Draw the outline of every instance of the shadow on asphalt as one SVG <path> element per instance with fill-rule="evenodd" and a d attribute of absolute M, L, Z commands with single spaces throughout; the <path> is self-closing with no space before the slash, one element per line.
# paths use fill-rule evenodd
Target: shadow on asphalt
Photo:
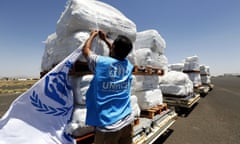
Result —
<path fill-rule="evenodd" d="M 177 107 L 175 107 L 175 112 L 179 115 L 177 116 L 184 117 L 188 117 L 188 116 L 198 104 L 199 103 L 195 103 L 191 108 Z"/>
<path fill-rule="evenodd" d="M 165 133 L 160 136 L 153 144 L 163 144 L 167 139 L 173 132 L 175 130 L 169 129 L 167 129 Z"/>

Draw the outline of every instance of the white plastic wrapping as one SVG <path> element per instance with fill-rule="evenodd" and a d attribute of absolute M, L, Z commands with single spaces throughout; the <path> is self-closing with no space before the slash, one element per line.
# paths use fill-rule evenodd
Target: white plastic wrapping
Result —
<path fill-rule="evenodd" d="M 62 61 L 62 60 L 70 54 L 76 49 L 80 47 L 82 48 L 86 41 L 89 37 L 89 32 L 85 32 L 83 31 L 81 32 L 77 32 L 70 35 L 66 37 L 62 38 L 57 36 L 56 33 L 51 34 L 47 39 L 45 42 L 45 49 L 44 54 L 42 58 L 42 63 L 41 68 L 42 66 L 42 71 L 49 71 L 55 65 Z M 108 47 L 100 38 L 96 37 L 93 42 L 91 50 L 97 54 L 104 55 L 109 55 L 109 49 Z M 87 60 L 83 57 L 85 56 L 80 56 L 79 59 L 79 61 L 85 61 Z"/>
<path fill-rule="evenodd" d="M 138 103 L 141 110 L 143 110 L 151 108 L 155 106 L 160 105 L 163 103 L 162 94 L 162 93 L 160 89 L 151 89 L 153 90 L 138 91 L 137 90 L 136 95 L 138 99 Z"/>
<path fill-rule="evenodd" d="M 200 65 L 200 74 L 203 74 L 210 75 L 210 67 L 205 65 Z"/>
<path fill-rule="evenodd" d="M 188 95 L 193 92 L 193 84 L 191 80 L 189 79 L 188 75 L 182 72 L 174 71 L 170 71 L 161 78 L 160 87 L 162 91 L 163 94 L 177 95 L 184 96 L 184 95 Z"/>
<path fill-rule="evenodd" d="M 159 31 L 152 29 L 148 29 L 150 30 L 146 30 L 141 32 L 137 32 L 137 34 L 135 44 L 135 48 L 137 49 L 146 48 L 150 48 L 152 52 L 160 54 L 164 54 L 164 50 L 166 47 L 166 43 L 162 36 L 157 32 Z"/>
<path fill-rule="evenodd" d="M 199 63 L 199 57 L 195 55 L 193 56 L 187 57 L 185 58 L 185 62 L 192 62 Z"/>
<path fill-rule="evenodd" d="M 86 134 L 94 131 L 94 127 L 86 125 L 85 123 L 86 115 L 86 108 L 83 106 L 75 105 L 75 108 L 74 108 L 71 122 L 66 126 L 66 132 L 76 137 L 78 136 L 82 136 Z"/>
<path fill-rule="evenodd" d="M 192 93 L 193 91 L 193 85 L 189 84 L 182 85 L 166 84 L 161 84 L 160 87 L 163 94 L 173 95 L 178 96 L 186 96 Z"/>
<path fill-rule="evenodd" d="M 168 60 L 166 56 L 162 54 L 157 54 L 159 53 L 152 52 L 150 48 L 143 48 L 135 50 L 136 56 L 137 56 L 136 59 L 136 63 L 139 67 L 144 68 L 147 66 L 153 66 L 151 67 L 161 69 L 167 72 L 168 70 Z"/>
<path fill-rule="evenodd" d="M 200 67 L 199 63 L 195 62 L 185 62 L 184 65 L 184 69 L 183 67 L 184 71 L 200 71 Z"/>
<path fill-rule="evenodd" d="M 169 69 L 169 71 L 177 71 L 182 72 L 184 68 L 184 63 L 176 63 L 174 64 L 170 64 L 168 65 Z"/>
<path fill-rule="evenodd" d="M 74 103 L 78 105 L 85 105 L 86 103 L 86 93 L 89 87 L 90 83 L 93 78 L 93 75 L 87 75 L 83 76 L 70 76 L 70 81 L 72 86 L 74 99 Z"/>
<path fill-rule="evenodd" d="M 139 67 L 143 67 L 144 68 L 147 66 L 145 65 L 150 65 L 151 61 L 153 61 L 152 55 L 152 51 L 148 48 L 143 48 L 141 49 L 137 49 L 135 52 L 137 57 L 136 58 L 136 63 Z"/>
<path fill-rule="evenodd" d="M 138 102 L 138 99 L 136 95 L 132 95 L 131 98 L 131 102 L 132 112 L 135 117 L 139 117 L 141 112 Z"/>
<path fill-rule="evenodd" d="M 190 79 L 193 83 L 193 86 L 196 87 L 200 86 L 202 84 L 201 81 L 200 70 L 199 57 L 197 56 L 190 56 L 192 57 L 187 57 L 185 58 L 184 67 L 184 71 L 189 71 L 187 72 L 186 72 Z"/>
<path fill-rule="evenodd" d="M 133 41 L 135 41 L 136 37 L 136 26 L 134 22 L 129 19 L 118 10 L 115 8 L 107 4 L 100 1 L 92 0 L 69 0 L 66 6 L 64 11 L 59 19 L 57 23 L 57 27 L 56 32 L 58 36 L 64 37 L 67 35 L 77 32 L 77 31 L 88 30 L 90 31 L 94 29 L 99 29 L 103 30 L 108 33 L 108 34 L 112 39 L 116 38 L 119 33 L 128 37 Z"/>
<path fill-rule="evenodd" d="M 188 75 L 184 73 L 175 71 L 171 71 L 169 72 L 163 76 L 162 75 L 161 84 L 169 84 L 182 85 L 188 83 L 189 81 Z"/>
<path fill-rule="evenodd" d="M 202 76 L 201 74 L 201 80 L 202 84 L 210 84 L 211 82 L 211 76 L 207 75 Z"/>
<path fill-rule="evenodd" d="M 159 76 L 157 75 L 136 75 L 135 78 L 136 78 L 135 87 L 135 91 L 143 91 L 147 90 L 158 89 L 159 87 Z"/>
<path fill-rule="evenodd" d="M 187 73 L 188 76 L 193 83 L 194 88 L 195 87 L 199 87 L 198 86 L 202 85 L 200 73 Z"/>

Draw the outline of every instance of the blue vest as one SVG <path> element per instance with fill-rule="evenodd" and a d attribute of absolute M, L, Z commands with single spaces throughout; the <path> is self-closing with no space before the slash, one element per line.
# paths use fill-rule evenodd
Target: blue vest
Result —
<path fill-rule="evenodd" d="M 110 125 L 122 119 L 131 113 L 131 105 L 130 101 L 131 91 L 130 89 L 131 85 L 133 65 L 126 59 L 122 61 L 117 60 L 110 57 L 99 56 L 96 63 L 96 68 L 94 77 L 90 84 L 90 86 L 86 94 L 86 101 L 87 111 L 86 124 L 94 126 L 105 126 Z"/>

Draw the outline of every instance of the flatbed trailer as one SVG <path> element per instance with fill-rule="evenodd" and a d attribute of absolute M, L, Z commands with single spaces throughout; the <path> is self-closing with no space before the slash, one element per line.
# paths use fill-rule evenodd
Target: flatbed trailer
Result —
<path fill-rule="evenodd" d="M 177 119 L 177 115 L 176 112 L 170 109 L 168 109 L 168 110 L 161 114 L 156 115 L 153 119 L 140 118 L 140 121 L 138 125 L 134 126 L 134 133 L 133 140 L 133 144 L 152 144 L 174 124 Z M 150 125 L 146 126 L 146 121 L 150 121 Z M 139 128 L 142 128 L 141 132 L 140 130 L 139 132 Z"/>
<path fill-rule="evenodd" d="M 202 96 L 206 96 L 210 90 L 209 86 L 207 85 L 200 85 L 202 86 L 194 87 L 194 91 L 195 93 L 199 93 L 201 97 Z"/>
<path fill-rule="evenodd" d="M 167 106 L 181 107 L 186 108 L 190 108 L 200 100 L 200 94 L 198 93 L 194 93 L 193 96 L 189 96 L 181 98 L 182 97 L 172 96 L 164 96 L 163 94 L 163 102 L 167 103 L 169 105 Z"/>
<path fill-rule="evenodd" d="M 198 103 L 198 102 L 200 99 L 200 95 L 199 93 L 195 93 L 191 96 L 188 96 L 184 98 L 178 97 L 167 97 L 163 96 L 163 101 L 168 104 L 169 108 L 173 109 L 178 115 L 178 116 L 185 117 L 191 112 Z"/>
<path fill-rule="evenodd" d="M 212 91 L 214 87 L 214 85 L 212 84 L 207 84 L 209 88 L 209 91 Z"/>
<path fill-rule="evenodd" d="M 194 92 L 199 93 L 203 98 L 205 96 L 213 89 L 214 85 L 212 84 L 202 84 L 201 86 L 195 87 L 194 88 Z"/>
<path fill-rule="evenodd" d="M 166 132 L 169 127 L 176 121 L 177 117 L 177 113 L 173 110 L 168 108 L 167 104 L 163 103 L 162 105 L 159 105 L 148 110 L 141 110 L 141 115 L 134 121 L 133 132 L 133 144 L 151 144 L 159 138 L 162 134 Z M 164 71 L 161 69 L 156 68 L 149 66 L 144 67 L 146 68 L 142 68 L 135 65 L 133 71 L 133 75 L 156 75 L 160 76 L 164 75 Z M 81 76 L 88 74 L 92 74 L 89 69 L 87 65 L 87 63 L 77 61 L 74 65 L 72 69 L 69 71 L 70 75 Z M 93 144 L 94 138 L 94 132 L 90 132 L 92 133 L 89 133 L 79 137 L 75 137 L 76 143 L 79 144 Z"/>
<path fill-rule="evenodd" d="M 151 144 L 153 143 L 172 126 L 177 119 L 177 115 L 175 111 L 171 109 L 167 109 L 156 115 L 155 114 L 152 118 L 148 117 L 141 117 L 137 118 L 134 122 L 133 131 L 133 143 L 131 144 Z M 93 144 L 94 137 L 94 133 L 93 132 L 83 136 L 75 138 L 77 144 Z"/>

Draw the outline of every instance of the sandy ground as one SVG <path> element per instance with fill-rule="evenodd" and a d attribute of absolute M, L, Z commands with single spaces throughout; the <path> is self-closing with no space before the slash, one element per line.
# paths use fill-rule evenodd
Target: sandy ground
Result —
<path fill-rule="evenodd" d="M 185 117 L 179 116 L 177 120 L 170 128 L 167 133 L 159 138 L 154 144 L 240 144 L 240 77 L 219 77 L 217 78 L 212 78 L 212 82 L 215 86 L 213 90 L 206 96 L 201 98 L 199 102 Z M 11 103 L 19 94 L 13 95 L 0 95 L 0 117 L 6 112 Z"/>

